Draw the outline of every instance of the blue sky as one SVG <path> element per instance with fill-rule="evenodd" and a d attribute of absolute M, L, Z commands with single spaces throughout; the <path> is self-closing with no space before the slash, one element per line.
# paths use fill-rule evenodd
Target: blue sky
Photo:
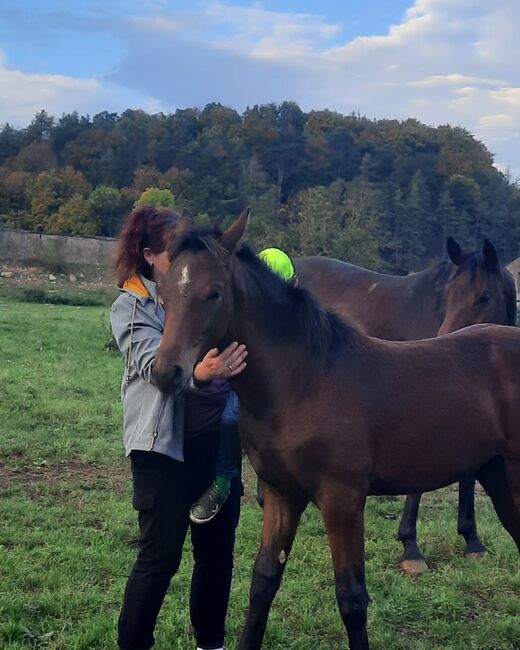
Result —
<path fill-rule="evenodd" d="M 450 124 L 463 126 L 483 140 L 496 156 L 497 165 L 520 177 L 520 45 L 516 30 L 520 22 L 519 0 L 345 0 L 265 0 L 256 3 L 245 0 L 115 0 L 102 2 L 98 0 L 3 0 L 0 12 L 0 121 L 24 126 L 41 107 L 56 115 L 75 110 L 92 115 L 102 110 L 121 111 L 129 107 L 168 112 L 180 107 L 197 106 L 216 100 L 242 111 L 247 105 L 287 99 L 297 101 L 304 110 L 328 108 L 344 112 L 358 111 L 371 117 L 405 119 L 412 116 L 430 124 Z"/>

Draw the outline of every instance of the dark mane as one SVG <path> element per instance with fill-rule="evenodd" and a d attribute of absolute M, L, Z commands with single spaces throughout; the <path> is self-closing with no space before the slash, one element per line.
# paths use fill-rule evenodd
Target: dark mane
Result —
<path fill-rule="evenodd" d="M 343 347 L 358 348 L 364 345 L 365 338 L 356 328 L 342 320 L 336 315 L 322 309 L 312 295 L 306 290 L 283 280 L 269 269 L 256 255 L 248 245 L 243 244 L 236 254 L 236 258 L 247 271 L 243 274 L 249 300 L 257 305 L 266 305 L 258 311 L 265 320 L 265 330 L 277 339 L 282 338 L 293 340 L 299 334 L 308 345 L 314 357 L 328 363 L 332 362 L 337 352 Z M 284 308 L 280 310 L 273 309 L 273 305 L 279 305 Z M 283 321 L 277 314 L 284 313 Z"/>
<path fill-rule="evenodd" d="M 471 277 L 472 282 L 475 278 L 478 270 L 486 271 L 486 268 L 483 254 L 479 251 L 475 251 L 467 254 L 463 262 L 459 265 L 457 269 L 457 273 L 469 272 Z"/>
<path fill-rule="evenodd" d="M 423 275 L 429 277 L 434 287 L 438 290 L 442 288 L 442 291 L 454 273 L 454 271 L 457 267 L 449 260 L 443 260 L 430 267 L 417 273 L 417 275 Z"/>

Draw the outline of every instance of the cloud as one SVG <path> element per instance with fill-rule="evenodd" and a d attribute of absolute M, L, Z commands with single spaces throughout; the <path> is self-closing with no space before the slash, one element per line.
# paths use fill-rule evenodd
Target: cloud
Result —
<path fill-rule="evenodd" d="M 312 16 L 304 14 L 289 14 L 226 6 L 219 3 L 213 3 L 200 13 L 186 12 L 170 16 L 157 15 L 133 18 L 128 22 L 126 32 L 127 52 L 116 71 L 106 76 L 106 80 L 160 97 L 171 109 L 180 106 L 203 105 L 217 100 L 243 110 L 247 105 L 292 99 L 302 101 L 308 85 L 312 58 L 318 46 L 338 32 L 340 27 L 326 24 Z"/>
<path fill-rule="evenodd" d="M 18 125 L 26 124 L 34 115 L 38 111 L 44 108 L 49 112 L 60 114 L 64 112 L 91 105 L 93 101 L 100 96 L 101 88 L 99 81 L 92 79 L 75 79 L 61 75 L 43 74 L 31 74 L 9 68 L 0 58 L 0 86 L 2 90 L 0 97 L 0 113 L 3 122 L 8 122 Z"/>
<path fill-rule="evenodd" d="M 0 52 L 0 86 L 2 90 L 0 97 L 0 117 L 2 124 L 7 122 L 18 127 L 27 125 L 37 112 L 44 109 L 50 114 L 56 116 L 77 110 L 81 114 L 94 114 L 105 109 L 121 111 L 133 106 L 156 111 L 164 108 L 158 99 L 138 96 L 124 88 L 118 88 L 94 78 L 82 79 L 56 74 L 42 74 L 28 73 L 8 67 L 4 53 Z"/>
<path fill-rule="evenodd" d="M 342 26 L 313 14 L 269 11 L 258 6 L 228 5 L 222 0 L 194 3 L 188 11 L 174 10 L 174 2 L 133 4 L 135 15 L 112 11 L 89 16 L 88 30 L 102 30 L 123 45 L 121 58 L 103 75 L 82 80 L 52 75 L 32 75 L 16 80 L 5 64 L 0 67 L 0 74 L 8 77 L 13 99 L 4 92 L 0 107 L 25 115 L 44 104 L 36 89 L 45 89 L 50 111 L 60 113 L 73 107 L 118 110 L 125 104 L 166 110 L 218 101 L 241 110 L 250 104 L 296 100 L 304 110 L 328 108 L 344 112 L 359 111 L 371 117 L 404 119 L 412 116 L 431 124 L 451 124 L 464 126 L 486 142 L 503 166 L 512 165 L 520 175 L 520 136 L 515 125 L 520 124 L 520 41 L 516 32 L 520 19 L 519 0 L 416 0 L 397 25 L 390 26 L 385 35 L 359 37 L 341 43 Z M 82 20 L 77 20 L 69 13 L 38 18 L 39 26 L 46 20 L 68 30 L 80 30 Z M 21 89 L 22 82 L 31 84 L 31 92 Z"/>
<path fill-rule="evenodd" d="M 495 86 L 504 86 L 507 82 L 494 79 L 488 79 L 476 77 L 472 77 L 456 73 L 451 74 L 437 75 L 433 75 L 424 79 L 411 82 L 408 85 L 420 88 L 425 88 L 439 86 L 465 86 L 472 84 Z"/>

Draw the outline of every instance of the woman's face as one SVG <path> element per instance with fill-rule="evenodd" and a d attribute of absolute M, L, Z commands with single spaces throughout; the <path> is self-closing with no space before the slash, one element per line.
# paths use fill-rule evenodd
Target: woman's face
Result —
<path fill-rule="evenodd" d="M 155 254 L 148 248 L 144 248 L 143 253 L 146 260 L 152 269 L 153 279 L 157 284 L 164 276 L 168 270 L 170 264 L 167 251 Z"/>

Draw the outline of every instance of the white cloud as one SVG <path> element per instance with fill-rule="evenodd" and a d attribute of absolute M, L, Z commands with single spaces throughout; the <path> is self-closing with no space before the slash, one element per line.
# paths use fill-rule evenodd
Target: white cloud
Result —
<path fill-rule="evenodd" d="M 437 75 L 432 75 L 426 78 L 411 82 L 409 82 L 409 85 L 419 88 L 425 88 L 439 86 L 459 86 L 473 84 L 496 86 L 506 85 L 505 81 L 475 77 L 472 77 L 456 73 L 451 74 Z"/>
<path fill-rule="evenodd" d="M 345 112 L 358 111 L 372 117 L 417 118 L 431 124 L 451 124 L 464 126 L 486 142 L 502 166 L 511 165 L 520 172 L 520 75 L 520 40 L 516 30 L 520 22 L 520 2 L 513 0 L 416 0 L 399 24 L 390 27 L 386 35 L 359 37 L 338 45 L 342 27 L 311 14 L 268 11 L 264 9 L 226 5 L 224 1 L 211 1 L 184 12 L 172 10 L 172 3 L 153 3 L 149 15 L 121 19 L 114 34 L 125 43 L 125 54 L 115 70 L 101 79 L 81 80 L 49 75 L 14 76 L 15 72 L 0 64 L 0 84 L 8 77 L 9 89 L 0 100 L 0 110 L 29 116 L 42 105 L 45 91 L 50 112 L 95 106 L 99 109 L 119 110 L 125 104 L 166 110 L 218 101 L 242 109 L 251 104 L 295 99 L 303 109 L 328 108 Z"/>
<path fill-rule="evenodd" d="M 140 108 L 154 112 L 165 109 L 160 100 L 150 96 L 139 96 L 125 88 L 117 87 L 95 78 L 82 79 L 63 75 L 29 73 L 14 69 L 7 65 L 5 54 L 0 51 L 0 87 L 2 91 L 0 95 L 0 124 L 9 123 L 18 127 L 27 125 L 38 111 L 45 109 L 50 115 L 59 116 L 63 113 L 77 111 L 81 114 L 94 114 L 102 110 L 113 110 L 122 111 L 129 107 Z"/>
<path fill-rule="evenodd" d="M 0 86 L 2 90 L 0 97 L 0 114 L 2 122 L 9 122 L 15 124 L 25 124 L 30 121 L 36 112 L 44 108 L 50 113 L 60 113 L 82 108 L 92 104 L 92 100 L 99 99 L 101 92 L 101 84 L 96 79 L 77 79 L 60 75 L 27 73 L 7 67 L 4 62 L 0 62 Z"/>

